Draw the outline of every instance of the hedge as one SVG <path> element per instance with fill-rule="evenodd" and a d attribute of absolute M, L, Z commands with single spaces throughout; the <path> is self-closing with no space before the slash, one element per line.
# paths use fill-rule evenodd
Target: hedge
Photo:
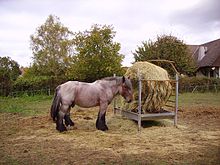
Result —
<path fill-rule="evenodd" d="M 182 77 L 184 78 L 180 78 L 179 83 L 179 91 L 182 92 L 191 92 L 195 91 L 204 92 L 219 92 L 220 90 L 220 79 L 216 78 L 200 77 Z"/>

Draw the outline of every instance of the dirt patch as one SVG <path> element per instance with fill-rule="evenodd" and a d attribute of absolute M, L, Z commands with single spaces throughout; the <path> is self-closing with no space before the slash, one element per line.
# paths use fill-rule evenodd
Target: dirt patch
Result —
<path fill-rule="evenodd" d="M 74 120 L 76 126 L 64 133 L 60 133 L 55 130 L 55 124 L 46 116 L 23 117 L 16 114 L 0 113 L 0 164 L 218 164 L 220 155 L 220 108 L 198 107 L 196 108 L 184 108 L 179 111 L 179 124 L 178 128 L 173 127 L 172 121 L 166 120 L 162 120 L 158 122 L 152 121 L 144 122 L 141 134 L 137 130 L 137 123 L 118 116 L 114 116 L 109 109 L 107 116 L 107 124 L 110 131 L 104 132 L 96 130 L 95 126 L 95 122 L 97 115 L 97 109 L 95 108 L 87 111 L 82 109 L 78 109 L 72 112 L 71 116 Z"/>

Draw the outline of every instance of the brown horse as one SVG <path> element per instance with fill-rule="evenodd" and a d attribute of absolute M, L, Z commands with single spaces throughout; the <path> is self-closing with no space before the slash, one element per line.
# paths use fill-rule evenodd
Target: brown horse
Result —
<path fill-rule="evenodd" d="M 127 102 L 131 102 L 133 99 L 133 93 L 132 85 L 130 79 L 124 77 L 110 77 L 99 80 L 92 83 L 88 83 L 75 81 L 69 81 L 63 84 L 59 85 L 56 89 L 55 95 L 52 103 L 51 110 L 51 116 L 56 123 L 56 129 L 62 132 L 67 130 L 65 126 L 73 126 L 74 122 L 70 118 L 70 109 L 76 105 L 86 108 L 100 106 L 98 116 L 96 122 L 96 128 L 103 131 L 108 130 L 106 123 L 105 118 L 106 111 L 108 106 L 116 95 L 119 94 L 124 97 Z M 66 121 L 64 126 L 63 119 Z"/>

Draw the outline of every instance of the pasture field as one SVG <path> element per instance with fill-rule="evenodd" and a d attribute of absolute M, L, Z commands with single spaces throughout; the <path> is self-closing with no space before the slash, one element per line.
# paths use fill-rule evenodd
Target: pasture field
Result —
<path fill-rule="evenodd" d="M 176 164 L 180 165 L 191 164 L 202 164 L 207 165 L 211 164 L 215 165 L 220 164 L 220 93 L 185 93 L 179 95 L 179 104 L 178 127 L 175 128 L 171 120 L 149 121 L 143 122 L 141 133 L 137 132 L 137 123 L 112 113 L 112 106 L 110 105 L 107 112 L 107 123 L 109 130 L 105 132 L 96 130 L 95 123 L 98 111 L 98 108 L 85 109 L 78 107 L 71 109 L 71 116 L 75 123 L 75 127 L 70 129 L 62 134 L 55 130 L 55 125 L 49 117 L 49 112 L 52 96 L 42 96 L 11 98 L 0 98 L 0 164 L 12 164 L 16 165 L 25 164 L 46 164 L 50 165 L 77 164 L 146 164 L 165 165 Z"/>

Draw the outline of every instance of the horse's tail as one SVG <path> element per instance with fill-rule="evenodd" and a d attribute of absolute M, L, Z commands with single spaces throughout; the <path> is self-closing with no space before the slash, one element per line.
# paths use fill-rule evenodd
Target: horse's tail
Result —
<path fill-rule="evenodd" d="M 51 107 L 51 109 L 50 113 L 51 117 L 53 120 L 54 121 L 56 121 L 58 114 L 60 106 L 61 100 L 60 94 L 58 93 L 60 88 L 60 87 L 59 85 L 56 89 L 55 93 Z"/>

